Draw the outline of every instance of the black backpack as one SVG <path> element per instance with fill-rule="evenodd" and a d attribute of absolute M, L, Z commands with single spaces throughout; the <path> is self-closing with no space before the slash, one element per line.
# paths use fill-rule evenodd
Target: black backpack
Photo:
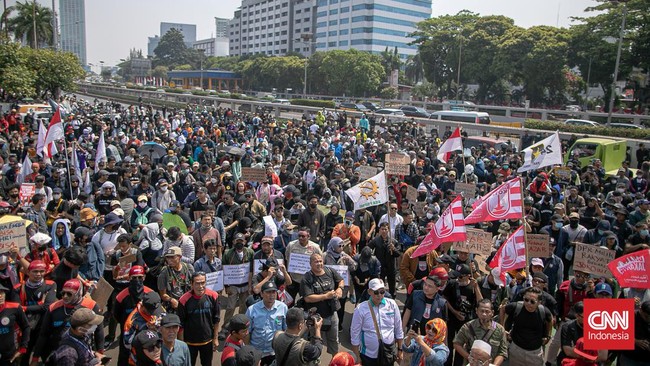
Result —
<path fill-rule="evenodd" d="M 514 312 L 512 316 L 508 316 L 506 320 L 504 328 L 509 331 L 513 330 L 512 329 L 513 323 L 515 318 L 520 314 L 523 309 L 524 305 L 523 306 L 523 301 L 518 301 Z M 545 323 L 545 307 L 540 304 L 537 309 L 537 313 L 539 317 L 539 320 L 541 323 Z"/>

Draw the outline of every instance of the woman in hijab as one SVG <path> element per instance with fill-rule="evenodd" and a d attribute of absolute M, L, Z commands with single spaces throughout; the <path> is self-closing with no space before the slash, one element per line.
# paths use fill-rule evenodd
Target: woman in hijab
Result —
<path fill-rule="evenodd" d="M 53 222 L 51 231 L 51 235 L 52 239 L 51 245 L 60 257 L 63 251 L 67 249 L 72 243 L 71 235 L 70 230 L 70 224 L 68 219 L 58 219 Z"/>
<path fill-rule="evenodd" d="M 160 232 L 159 224 L 156 222 L 151 222 L 153 223 L 146 224 L 140 233 L 140 236 L 137 245 L 141 251 L 144 262 L 149 268 L 153 268 L 158 264 L 157 260 L 162 254 L 163 245 L 158 236 Z"/>
<path fill-rule="evenodd" d="M 327 250 L 325 255 L 324 262 L 325 265 L 330 265 L 347 266 L 347 278 L 350 279 L 350 274 L 356 270 L 357 264 L 352 257 L 343 251 L 345 245 L 345 241 L 338 237 L 334 237 L 329 241 Z M 341 305 L 339 310 L 337 311 L 339 319 L 339 331 L 342 330 L 343 318 L 345 314 L 345 304 L 349 290 L 349 283 L 343 288 L 342 296 L 339 300 Z"/>
<path fill-rule="evenodd" d="M 427 322 L 426 327 L 426 334 L 422 336 L 412 329 L 408 333 L 406 338 L 402 346 L 403 351 L 409 353 L 413 353 L 410 364 L 410 366 L 440 366 L 444 365 L 449 355 L 450 351 L 446 344 L 447 328 L 446 322 L 438 317 Z"/>

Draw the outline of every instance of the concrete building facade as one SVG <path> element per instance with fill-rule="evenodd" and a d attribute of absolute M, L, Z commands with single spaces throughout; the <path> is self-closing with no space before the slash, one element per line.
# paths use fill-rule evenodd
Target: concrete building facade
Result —
<path fill-rule="evenodd" d="M 75 54 L 78 58 L 81 65 L 87 65 L 86 44 L 85 9 L 85 0 L 60 0 L 59 5 L 60 27 L 60 32 L 61 36 L 60 40 L 61 50 Z"/>

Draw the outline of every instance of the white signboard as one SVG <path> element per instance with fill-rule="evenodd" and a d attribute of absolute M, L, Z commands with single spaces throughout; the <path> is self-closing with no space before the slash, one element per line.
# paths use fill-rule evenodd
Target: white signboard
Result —
<path fill-rule="evenodd" d="M 206 288 L 208 288 L 214 291 L 219 291 L 223 290 L 224 286 L 224 280 L 223 271 L 218 271 L 210 273 L 206 273 Z"/>
<path fill-rule="evenodd" d="M 372 166 L 360 166 L 359 169 L 360 177 L 358 178 L 362 181 L 370 178 L 376 175 L 377 173 L 377 168 Z"/>
<path fill-rule="evenodd" d="M 260 273 L 262 268 L 262 266 L 265 262 L 266 264 L 266 259 L 257 259 L 255 260 L 254 261 L 254 274 Z M 279 264 L 283 264 L 284 262 L 284 260 L 282 259 L 278 259 L 276 258 Z M 278 271 L 280 270 L 278 267 Z"/>
<path fill-rule="evenodd" d="M 274 221 L 273 217 L 269 215 L 263 217 L 263 219 L 265 227 L 265 236 L 269 236 L 275 238 L 279 235 L 278 234 L 277 226 Z"/>
<path fill-rule="evenodd" d="M 243 284 L 248 283 L 248 280 L 250 272 L 250 263 L 243 263 L 245 264 L 231 265 L 223 265 L 223 285 L 239 285 Z"/>
<path fill-rule="evenodd" d="M 348 266 L 342 265 L 326 265 L 326 267 L 328 267 L 333 270 L 339 273 L 343 279 L 344 280 L 344 284 L 345 286 L 349 286 Z"/>
<path fill-rule="evenodd" d="M 288 267 L 287 269 L 289 273 L 293 273 L 303 275 L 307 272 L 311 270 L 310 261 L 310 254 L 305 254 L 291 253 Z"/>

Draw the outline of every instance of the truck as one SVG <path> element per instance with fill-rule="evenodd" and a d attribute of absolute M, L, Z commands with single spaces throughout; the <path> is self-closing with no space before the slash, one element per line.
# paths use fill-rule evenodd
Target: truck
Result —
<path fill-rule="evenodd" d="M 600 159 L 607 175 L 615 175 L 621 166 L 622 162 L 626 160 L 626 155 L 627 143 L 626 141 L 603 138 L 583 138 L 577 140 L 568 150 L 564 158 L 564 164 L 566 165 L 572 156 L 577 153 L 582 168 L 592 164 L 594 159 Z"/>

